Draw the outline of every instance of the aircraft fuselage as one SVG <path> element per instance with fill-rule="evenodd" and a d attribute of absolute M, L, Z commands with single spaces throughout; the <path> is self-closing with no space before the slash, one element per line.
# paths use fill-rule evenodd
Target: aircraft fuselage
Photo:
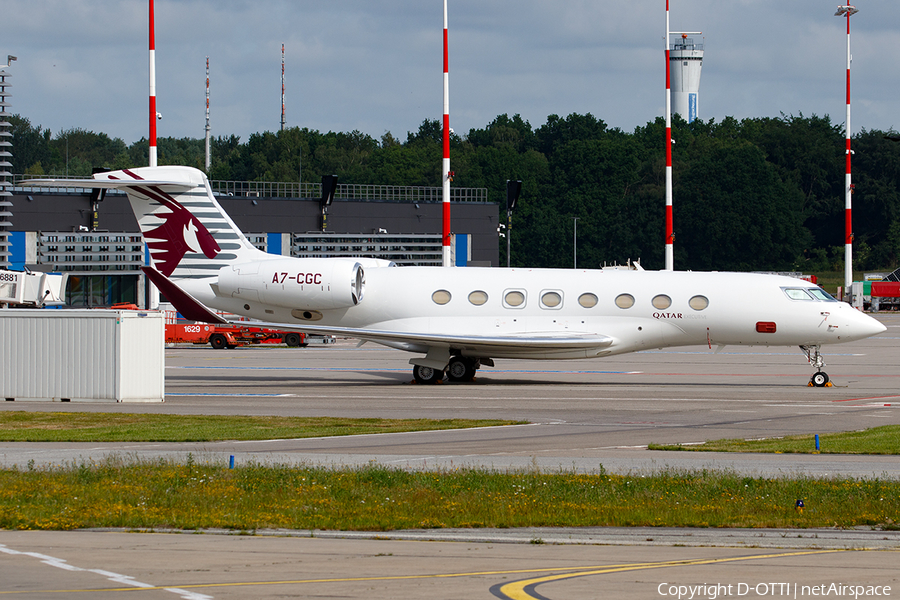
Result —
<path fill-rule="evenodd" d="M 340 280 L 308 269 L 303 259 L 277 259 L 269 267 L 264 260 L 258 263 L 256 275 L 245 283 L 248 292 L 225 297 L 213 295 L 209 280 L 183 281 L 182 286 L 204 304 L 241 315 L 316 330 L 331 327 L 414 333 L 448 333 L 462 337 L 606 336 L 611 342 L 567 348 L 478 347 L 460 342 L 460 355 L 489 358 L 589 358 L 652 348 L 702 344 L 709 345 L 813 346 L 853 341 L 884 330 L 880 324 L 846 304 L 833 300 L 812 284 L 789 277 L 762 274 L 652 271 L 411 267 L 365 269 L 364 291 L 356 304 L 331 309 L 305 310 L 314 296 L 321 308 L 324 293 L 348 296 L 351 283 L 345 272 Z M 393 343 L 387 345 L 420 352 L 427 347 L 414 341 Z"/>

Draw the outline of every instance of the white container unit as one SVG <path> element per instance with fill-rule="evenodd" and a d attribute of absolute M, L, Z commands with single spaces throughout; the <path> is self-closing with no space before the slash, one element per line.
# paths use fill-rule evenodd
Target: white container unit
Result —
<path fill-rule="evenodd" d="M 164 314 L 156 311 L 96 310 L 0 309 L 0 400 L 21 401 L 164 402 Z"/>

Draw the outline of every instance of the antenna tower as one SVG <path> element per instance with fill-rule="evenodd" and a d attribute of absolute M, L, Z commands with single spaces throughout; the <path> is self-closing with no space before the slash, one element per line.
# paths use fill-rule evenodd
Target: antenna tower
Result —
<path fill-rule="evenodd" d="M 281 130 L 283 131 L 285 127 L 285 47 L 282 43 L 282 58 L 281 89 Z"/>
<path fill-rule="evenodd" d="M 210 147 L 210 135 L 211 131 L 210 120 L 210 93 L 209 58 L 207 55 L 206 60 L 206 114 L 205 137 L 205 171 L 209 172 L 211 162 Z"/>

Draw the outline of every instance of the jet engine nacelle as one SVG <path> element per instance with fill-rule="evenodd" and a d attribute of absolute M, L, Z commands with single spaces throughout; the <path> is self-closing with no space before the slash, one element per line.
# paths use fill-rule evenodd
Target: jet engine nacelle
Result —
<path fill-rule="evenodd" d="M 363 298 L 365 286 L 365 275 L 362 266 L 353 259 L 310 259 L 285 258 L 239 264 L 223 267 L 218 274 L 218 295 L 303 311 L 314 311 L 347 308 L 357 305 Z"/>

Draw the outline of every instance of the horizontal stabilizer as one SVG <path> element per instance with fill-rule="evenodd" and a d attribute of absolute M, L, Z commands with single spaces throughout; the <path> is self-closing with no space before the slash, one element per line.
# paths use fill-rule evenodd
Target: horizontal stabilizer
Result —
<path fill-rule="evenodd" d="M 22 181 L 18 185 L 36 187 L 86 188 L 95 189 L 118 189 L 138 187 L 157 187 L 164 186 L 170 188 L 176 187 L 181 191 L 193 189 L 197 185 L 191 182 L 179 181 L 125 180 L 78 179 L 38 179 Z"/>
<path fill-rule="evenodd" d="M 151 267 L 142 267 L 143 271 L 151 281 L 165 296 L 185 319 L 193 321 L 224 324 L 229 322 L 211 311 L 192 296 L 180 288 L 164 275 Z"/>

